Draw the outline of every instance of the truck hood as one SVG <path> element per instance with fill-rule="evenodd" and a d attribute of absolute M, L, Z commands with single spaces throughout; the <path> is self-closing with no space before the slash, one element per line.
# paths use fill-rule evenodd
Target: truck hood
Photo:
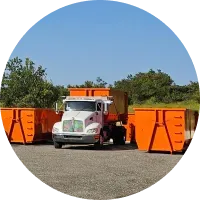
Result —
<path fill-rule="evenodd" d="M 62 120 L 70 119 L 74 118 L 80 120 L 84 120 L 93 115 L 94 113 L 95 112 L 83 111 L 67 111 L 69 112 L 65 112 L 63 115 Z"/>

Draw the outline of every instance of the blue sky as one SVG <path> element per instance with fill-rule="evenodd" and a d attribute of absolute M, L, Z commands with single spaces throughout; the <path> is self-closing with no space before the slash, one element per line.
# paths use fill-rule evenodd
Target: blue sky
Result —
<path fill-rule="evenodd" d="M 176 84 L 184 85 L 189 83 L 189 81 L 197 81 L 197 76 L 192 62 L 187 51 L 181 42 L 173 32 L 164 24 L 159 20 L 150 14 L 138 8 L 129 5 L 116 2 L 100 1 L 90 1 L 71 5 L 60 9 L 52 13 L 41 20 L 28 31 L 20 41 L 12 53 L 10 58 L 18 56 L 24 60 L 27 57 L 34 61 L 37 65 L 41 65 L 47 69 L 48 78 L 55 84 L 61 85 L 74 84 L 80 84 L 87 80 L 95 81 L 97 77 L 101 77 L 106 82 L 112 84 L 116 80 L 126 78 L 128 74 L 135 74 L 139 72 L 146 72 L 150 69 L 160 69 L 170 75 Z"/>

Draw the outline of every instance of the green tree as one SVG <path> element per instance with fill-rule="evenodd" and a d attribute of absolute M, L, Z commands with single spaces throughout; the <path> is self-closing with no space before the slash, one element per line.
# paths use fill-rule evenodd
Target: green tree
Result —
<path fill-rule="evenodd" d="M 177 85 L 175 84 L 171 86 L 170 89 L 169 101 L 174 102 L 179 102 L 183 101 L 188 100 L 188 98 L 188 96 L 190 100 L 191 98 L 189 96 L 189 89 L 187 85 L 183 86 Z"/>
<path fill-rule="evenodd" d="M 150 72 L 144 73 L 140 73 L 136 74 L 133 78 L 132 86 L 134 90 L 133 101 L 139 102 L 143 102 L 150 99 L 154 97 L 156 102 L 164 102 L 169 95 L 170 93 L 170 86 L 172 85 L 173 81 L 169 75 L 159 70 L 156 72 L 153 70 L 148 71 Z"/>
<path fill-rule="evenodd" d="M 66 87 L 69 88 L 106 88 L 107 84 L 105 81 L 104 81 L 99 77 L 97 77 L 96 82 L 90 81 L 88 80 L 83 83 L 84 84 L 76 85 L 70 85 L 70 84 Z"/>
<path fill-rule="evenodd" d="M 200 102 L 200 96 L 199 87 L 199 83 L 198 82 L 194 82 L 192 80 L 188 86 L 188 99 L 192 99 L 198 102 L 199 104 Z"/>
<path fill-rule="evenodd" d="M 55 88 L 58 92 L 58 97 L 62 97 L 67 96 L 69 95 L 69 91 L 66 89 L 68 88 L 62 85 L 61 87 L 61 85 L 57 85 L 56 87 L 55 85 Z"/>
<path fill-rule="evenodd" d="M 7 62 L 6 68 L 3 76 L 1 88 L 1 101 L 3 102 L 3 106 L 10 107 L 24 107 L 43 108 L 52 107 L 53 103 L 57 100 L 59 92 L 53 85 L 51 82 L 47 81 L 46 76 L 46 70 L 41 66 L 35 67 L 35 63 L 29 59 L 27 57 L 24 64 L 22 60 L 17 57 L 12 59 Z"/>
<path fill-rule="evenodd" d="M 134 75 L 128 75 L 126 79 L 123 79 L 114 83 L 114 87 L 117 89 L 120 89 L 129 93 L 129 102 L 130 104 L 137 103 L 143 103 L 148 100 L 151 100 L 155 102 L 165 102 L 167 98 L 170 94 L 170 87 L 173 83 L 173 81 L 169 75 L 165 73 L 160 70 L 155 71 L 151 69 L 146 73 L 144 73 L 140 72 L 133 76 Z"/>
<path fill-rule="evenodd" d="M 94 85 L 94 87 L 99 88 L 106 88 L 107 84 L 107 82 L 106 82 L 99 77 L 97 77 L 96 82 Z"/>
<path fill-rule="evenodd" d="M 128 93 L 128 103 L 131 104 L 132 104 L 132 98 L 134 91 L 132 87 L 132 82 L 133 76 L 130 74 L 129 74 L 126 79 L 124 79 L 117 81 L 114 82 L 113 88 L 119 90 L 123 91 Z"/>

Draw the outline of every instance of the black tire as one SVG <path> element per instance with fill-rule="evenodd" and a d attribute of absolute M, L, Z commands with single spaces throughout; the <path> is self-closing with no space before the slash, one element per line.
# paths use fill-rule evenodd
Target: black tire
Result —
<path fill-rule="evenodd" d="M 98 143 L 97 141 L 94 145 L 95 149 L 101 149 L 103 146 L 103 142 L 101 145 L 100 141 L 100 137 L 103 137 L 103 130 L 101 128 L 99 138 Z"/>
<path fill-rule="evenodd" d="M 94 149 L 97 150 L 101 150 L 103 148 L 103 144 L 102 146 L 99 142 L 94 144 Z"/>
<path fill-rule="evenodd" d="M 118 144 L 118 142 L 116 138 L 113 138 L 113 144 L 116 145 Z"/>
<path fill-rule="evenodd" d="M 118 133 L 114 135 L 113 136 L 113 144 L 115 145 L 119 145 L 120 143 L 120 138 Z"/>
<path fill-rule="evenodd" d="M 124 138 L 123 137 L 120 141 L 120 145 L 125 145 L 126 143 Z"/>
<path fill-rule="evenodd" d="M 113 138 L 113 144 L 116 145 L 125 145 L 125 141 L 123 137 L 115 137 L 117 138 Z"/>
<path fill-rule="evenodd" d="M 100 144 L 99 140 L 98 142 L 94 144 L 94 149 L 99 150 L 103 149 L 103 144 Z"/>
<path fill-rule="evenodd" d="M 57 150 L 58 149 L 62 148 L 62 143 L 59 143 L 54 141 L 54 146 Z"/>
<path fill-rule="evenodd" d="M 125 145 L 125 141 L 126 129 L 122 126 L 116 126 L 114 130 L 113 131 L 113 144 L 116 145 Z"/>
<path fill-rule="evenodd" d="M 120 137 L 119 142 L 120 140 L 120 145 L 125 145 L 126 138 L 125 140 L 126 133 L 126 130 L 123 125 L 122 127 L 121 125 Z"/>

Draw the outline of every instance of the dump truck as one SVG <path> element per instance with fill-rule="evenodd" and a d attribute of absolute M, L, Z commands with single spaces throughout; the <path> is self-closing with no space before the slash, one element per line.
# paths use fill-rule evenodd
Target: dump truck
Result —
<path fill-rule="evenodd" d="M 126 92 L 124 92 L 110 88 L 69 88 L 70 95 L 64 98 L 63 102 L 64 108 L 62 117 L 61 121 L 54 124 L 52 131 L 52 137 L 54 144 L 54 148 L 62 148 L 63 145 L 68 144 L 92 144 L 96 145 L 100 147 L 106 142 L 112 139 L 114 144 L 122 145 L 125 144 L 125 140 L 126 130 L 123 125 L 127 125 L 128 115 L 128 96 Z M 59 113 L 58 106 L 56 102 L 56 112 Z M 118 123 L 119 125 L 115 125 Z"/>

